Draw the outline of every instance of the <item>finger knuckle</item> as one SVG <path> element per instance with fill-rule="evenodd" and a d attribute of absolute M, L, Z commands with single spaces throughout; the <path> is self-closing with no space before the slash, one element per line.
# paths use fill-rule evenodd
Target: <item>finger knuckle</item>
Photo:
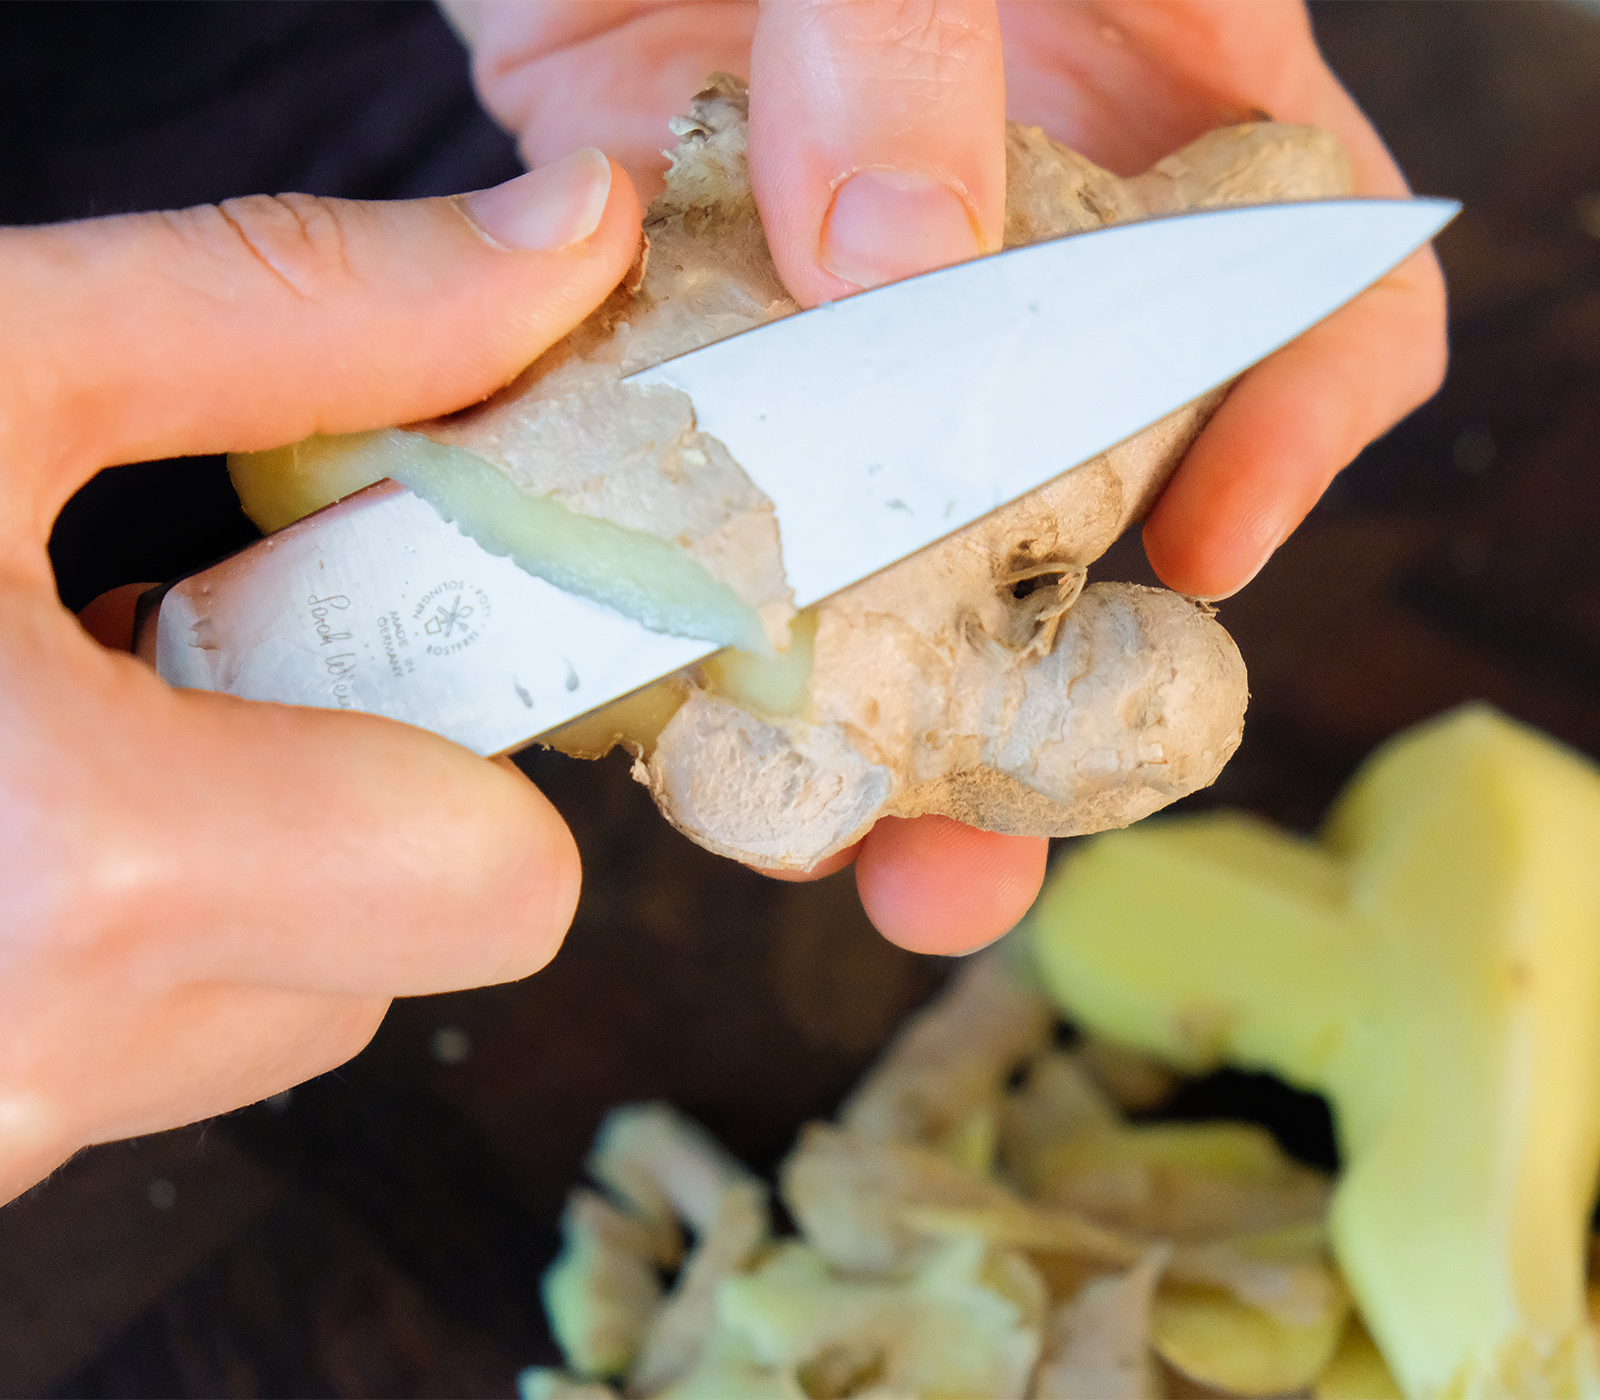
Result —
<path fill-rule="evenodd" d="M 892 49 L 931 80 L 941 82 L 982 62 L 987 56 L 994 39 L 988 26 L 978 21 L 976 8 L 965 4 L 952 4 L 945 0 L 899 0 L 894 5 L 874 7 L 882 30 L 876 40 Z"/>
<path fill-rule="evenodd" d="M 351 279 L 344 214 L 338 202 L 308 195 L 253 195 L 229 199 L 214 207 L 219 236 L 256 261 L 300 298 L 321 302 Z"/>
<path fill-rule="evenodd" d="M 872 66 L 877 81 L 891 80 L 902 93 L 916 89 L 931 99 L 944 97 L 951 83 L 990 61 L 997 37 L 983 13 L 984 7 L 944 0 L 813 0 L 813 24 L 825 34 L 824 47 L 842 46 L 845 52 L 881 56 Z M 892 72 L 882 72 L 884 57 L 892 59 Z"/>

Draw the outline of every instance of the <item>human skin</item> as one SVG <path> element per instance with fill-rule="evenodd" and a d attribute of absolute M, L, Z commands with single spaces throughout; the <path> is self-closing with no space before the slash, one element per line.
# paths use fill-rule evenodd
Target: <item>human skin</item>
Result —
<path fill-rule="evenodd" d="M 370 1038 L 391 997 L 480 985 L 531 974 L 553 956 L 575 908 L 580 864 L 569 833 L 543 797 L 519 775 L 432 735 L 378 717 L 259 704 L 170 688 L 128 653 L 128 590 L 91 604 L 81 623 L 59 604 L 45 544 L 59 507 L 100 468 L 119 462 L 248 448 L 436 415 L 484 396 L 578 322 L 624 275 L 637 251 L 640 205 L 624 173 L 593 151 L 481 198 L 470 221 L 455 200 L 380 205 L 287 196 L 1 232 L 0 236 L 0 622 L 0 1200 L 10 1199 L 86 1144 L 179 1125 L 251 1102 L 343 1062 Z"/>
<path fill-rule="evenodd" d="M 573 3 L 441 0 L 470 49 L 480 97 L 534 163 L 587 142 L 606 147 L 649 199 L 661 188 L 667 125 L 714 69 L 750 78 L 749 168 L 779 274 L 804 306 L 998 247 L 1004 196 L 1003 121 L 1010 115 L 1120 174 L 1135 174 L 1209 129 L 1259 116 L 1328 129 L 1350 155 L 1357 194 L 1403 197 L 1409 189 L 1376 133 L 1322 60 L 1299 0 L 792 0 L 577 0 Z M 1181 593 L 1218 600 L 1245 586 L 1359 450 L 1438 389 L 1446 360 L 1443 282 L 1434 254 L 1422 250 L 1338 313 L 1244 375 L 1206 427 L 1144 525 L 1145 550 L 1162 580 Z M 856 878 L 866 909 L 891 939 L 924 951 L 956 951 L 1004 932 L 1036 894 L 1045 864 L 1042 841 L 977 832 L 939 817 L 879 823 L 861 849 Z M 856 858 L 845 851 L 814 875 Z"/>

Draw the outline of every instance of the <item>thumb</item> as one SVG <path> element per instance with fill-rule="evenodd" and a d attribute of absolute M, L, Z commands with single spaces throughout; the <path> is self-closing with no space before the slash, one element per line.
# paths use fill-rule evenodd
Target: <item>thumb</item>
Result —
<path fill-rule="evenodd" d="M 576 324 L 621 280 L 637 250 L 640 213 L 628 178 L 597 151 L 587 149 L 486 192 L 450 199 L 378 204 L 298 195 L 254 196 L 172 213 L 136 214 L 47 227 L 0 230 L 0 439 L 0 480 L 13 522 L 24 514 L 38 542 L 66 497 L 103 466 L 125 461 L 274 446 L 317 432 L 351 431 L 450 412 L 491 392 Z"/>
<path fill-rule="evenodd" d="M 796 300 L 807 306 L 1000 248 L 1004 217 L 1004 82 L 998 21 L 994 0 L 763 0 L 751 55 L 750 167 L 754 189 L 777 269 Z"/>

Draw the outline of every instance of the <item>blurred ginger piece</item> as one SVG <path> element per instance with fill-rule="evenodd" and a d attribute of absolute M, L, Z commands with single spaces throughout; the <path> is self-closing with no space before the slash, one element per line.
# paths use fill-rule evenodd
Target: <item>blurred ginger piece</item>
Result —
<path fill-rule="evenodd" d="M 1590 762 L 1483 706 L 1470 706 L 1408 732 L 1375 753 L 1347 787 L 1315 842 L 1224 812 L 1149 824 L 1091 842 L 1056 873 L 1030 918 L 1035 952 L 1052 991 L 1082 1024 L 1195 1072 L 1226 1062 L 1269 1070 L 1331 1099 L 1345 1167 L 1331 1212 L 1332 1243 L 1370 1331 L 1409 1396 L 1598 1396 L 1600 1383 L 1585 1296 L 1587 1226 L 1600 1156 L 1600 774 Z M 1201 1328 L 1199 1311 L 1183 1324 L 1187 1336 Z"/>
<path fill-rule="evenodd" d="M 754 1184 L 696 1127 L 660 1105 L 619 1109 L 604 1124 L 590 1170 L 612 1190 L 613 1212 L 636 1223 L 608 1236 L 632 1256 L 606 1264 L 582 1236 L 572 1235 L 546 1282 L 551 1322 L 575 1375 L 539 1369 L 524 1373 L 523 1394 L 543 1400 L 589 1400 L 602 1377 L 625 1377 L 626 1394 L 692 1398 L 955 1397 L 1138 1400 L 1164 1395 L 1163 1361 L 1214 1387 L 1235 1382 L 1241 1395 L 1312 1386 L 1340 1341 L 1350 1303 L 1324 1249 L 1325 1181 L 1286 1159 L 1261 1130 L 1238 1124 L 1129 1124 L 1098 1084 L 1082 1052 L 1057 1049 L 1050 1004 L 1002 946 L 961 966 L 944 994 L 911 1018 L 832 1124 L 809 1124 L 780 1174 L 784 1202 L 802 1232 L 798 1239 L 769 1239 L 764 1210 L 739 1205 Z M 677 1216 L 698 1238 L 671 1292 L 630 1317 L 632 1352 L 589 1344 L 615 1310 L 613 1279 L 672 1266 Z M 1160 1079 L 1124 1053 L 1120 1058 L 1142 1083 Z M 578 1187 L 569 1218 L 596 1193 Z M 1031 1197 L 1032 1181 L 1048 1183 L 1052 1199 Z"/>

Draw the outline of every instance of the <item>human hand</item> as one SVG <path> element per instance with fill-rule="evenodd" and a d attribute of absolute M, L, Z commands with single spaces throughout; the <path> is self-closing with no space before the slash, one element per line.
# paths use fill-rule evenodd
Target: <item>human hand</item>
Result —
<path fill-rule="evenodd" d="M 1377 135 L 1318 55 L 1304 8 L 1293 0 L 911 0 L 768 0 L 765 4 L 656 0 L 521 4 L 440 0 L 472 50 L 479 95 L 534 162 L 587 142 L 610 149 L 648 198 L 660 188 L 668 126 L 713 69 L 750 77 L 750 167 L 770 247 L 787 286 L 804 305 L 998 248 L 1004 215 L 1003 117 L 1031 124 L 1123 176 L 1135 173 L 1213 127 L 1260 117 L 1323 126 L 1345 145 L 1361 195 L 1403 196 L 1408 189 Z M 1144 527 L 1149 560 L 1171 588 L 1200 597 L 1223 598 L 1248 582 L 1357 451 L 1437 389 L 1445 362 L 1443 285 L 1435 258 L 1425 249 L 1327 321 L 1242 377 L 1191 450 Z M 890 939 L 921 950 L 951 952 L 995 937 L 1023 913 L 1043 878 L 1043 842 L 978 832 L 941 818 L 880 822 L 860 848 L 856 874 L 866 909 Z"/>
<path fill-rule="evenodd" d="M 251 1102 L 341 1063 L 369 1039 L 390 998 L 524 977 L 552 957 L 575 908 L 580 869 L 571 836 L 543 797 L 521 777 L 429 734 L 371 715 L 290 708 L 170 689 L 126 651 L 132 626 L 127 589 L 90 605 L 81 624 L 58 604 L 45 542 L 62 503 L 102 466 L 133 460 L 267 447 L 311 434 L 365 429 L 447 412 L 486 395 L 576 324 L 625 274 L 637 250 L 640 206 L 624 174 L 591 151 L 478 196 L 386 205 L 287 196 L 235 199 L 217 207 L 0 231 L 0 697 L 0 1201 L 11 1198 L 86 1144 L 171 1127 Z"/>

